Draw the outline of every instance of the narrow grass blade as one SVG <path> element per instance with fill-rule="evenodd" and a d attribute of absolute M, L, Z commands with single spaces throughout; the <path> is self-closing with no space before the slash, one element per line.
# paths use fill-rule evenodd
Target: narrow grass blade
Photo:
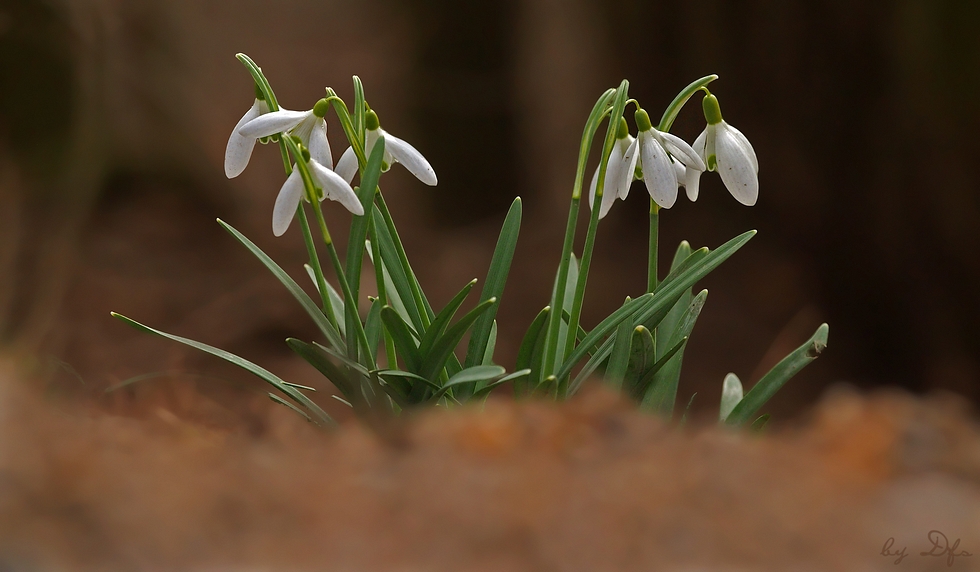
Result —
<path fill-rule="evenodd" d="M 655 294 L 647 293 L 625 304 L 611 314 L 596 326 L 574 350 L 564 363 L 556 376 L 559 380 L 567 376 L 578 361 L 604 337 L 614 330 L 624 320 L 653 302 Z"/>
<path fill-rule="evenodd" d="M 372 244 L 370 240 L 365 240 L 366 251 L 373 265 L 382 265 L 383 278 L 388 305 L 392 306 L 406 322 L 410 322 L 414 323 L 393 283 L 389 270 L 382 260 L 375 260 L 373 253 Z"/>
<path fill-rule="evenodd" d="M 472 366 L 474 367 L 465 368 L 456 374 L 449 378 L 445 385 L 441 388 L 431 397 L 430 402 L 437 402 L 451 390 L 455 387 L 473 384 L 479 382 L 485 382 L 504 375 L 506 371 L 504 367 L 492 365 L 488 366 L 484 365 Z"/>
<path fill-rule="evenodd" d="M 485 312 L 496 303 L 496 298 L 491 298 L 475 307 L 450 328 L 434 343 L 432 348 L 425 357 L 419 374 L 429 379 L 433 379 L 445 366 L 454 350 L 466 332 L 473 324 L 479 316 Z"/>
<path fill-rule="evenodd" d="M 730 373 L 724 378 L 719 413 L 719 421 L 724 422 L 738 403 L 743 399 L 743 386 L 735 373 Z"/>
<path fill-rule="evenodd" d="M 377 374 L 387 381 L 389 381 L 394 378 L 406 380 L 408 384 L 413 385 L 420 383 L 431 387 L 437 390 L 441 387 L 430 380 L 429 380 L 411 372 L 400 370 L 389 369 L 377 371 Z"/>
<path fill-rule="evenodd" d="M 718 78 L 714 73 L 694 81 L 683 89 L 674 99 L 666 109 L 658 126 L 658 130 L 663 131 L 669 131 L 674 121 L 687 101 L 699 90 Z"/>
<path fill-rule="evenodd" d="M 364 135 L 365 125 L 364 121 L 365 113 L 365 96 L 362 82 L 358 76 L 352 76 L 354 92 L 354 103 L 352 117 L 351 117 L 354 130 L 363 148 L 364 141 L 360 139 Z"/>
<path fill-rule="evenodd" d="M 532 384 L 536 384 L 540 379 L 544 343 L 546 342 L 548 320 L 551 308 L 547 305 L 539 313 L 528 327 L 519 347 L 515 365 L 515 369 L 522 370 L 526 368 L 530 369 L 528 381 Z M 515 383 L 515 392 L 517 396 L 526 395 L 530 390 L 529 383 Z"/>
<path fill-rule="evenodd" d="M 519 196 L 513 202 L 504 220 L 488 271 L 485 284 L 479 300 L 481 302 L 494 298 L 501 300 L 509 273 L 518 239 L 522 217 L 522 203 Z M 484 360 L 491 330 L 497 310 L 497 305 L 480 316 L 474 325 L 463 366 L 468 368 L 478 364 Z"/>
<path fill-rule="evenodd" d="M 792 377 L 821 354 L 827 345 L 829 326 L 825 323 L 820 326 L 809 340 L 782 360 L 750 389 L 727 417 L 726 423 L 730 425 L 743 425 Z"/>
<path fill-rule="evenodd" d="M 692 300 L 692 288 L 687 288 L 665 317 L 661 323 L 657 326 L 655 338 L 657 345 L 657 354 L 662 355 L 670 346 L 672 333 L 676 330 L 677 326 Z M 672 262 L 671 271 L 678 270 L 691 254 L 691 249 L 687 241 L 682 241 L 678 247 Z"/>
<path fill-rule="evenodd" d="M 644 406 L 668 417 L 672 416 L 676 401 L 676 396 L 683 360 L 685 343 L 678 352 L 655 374 L 652 385 L 643 399 Z M 707 290 L 702 290 L 688 305 L 678 320 L 672 332 L 665 331 L 663 321 L 658 328 L 657 344 L 660 346 L 661 337 L 666 338 L 663 352 L 658 349 L 658 356 L 664 355 L 673 347 L 680 343 L 684 339 L 689 339 L 690 335 L 703 308 L 707 295 Z M 686 297 L 682 294 L 680 301 Z"/>
<path fill-rule="evenodd" d="M 498 329 L 496 320 L 493 320 L 485 352 L 480 365 L 493 365 L 493 359 L 497 338 L 497 333 Z"/>
<path fill-rule="evenodd" d="M 418 306 L 415 302 L 411 284 L 399 259 L 396 247 L 379 211 L 376 206 L 373 211 L 375 232 L 379 244 L 383 266 L 388 272 L 392 282 L 389 292 L 394 291 L 404 304 L 404 308 L 410 319 L 409 321 L 417 332 L 424 332 L 425 328 Z"/>
<path fill-rule="evenodd" d="M 371 349 L 374 362 L 376 363 L 378 358 L 378 349 L 381 343 L 382 334 L 381 309 L 381 301 L 378 299 L 374 299 L 368 312 L 365 323 L 365 333 L 368 340 L 368 344 Z"/>
<path fill-rule="evenodd" d="M 469 293 L 478 280 L 474 279 L 464 286 L 439 313 L 426 330 L 419 345 L 419 353 L 424 360 L 431 350 L 437 339 L 443 335 L 454 315 Z"/>
<path fill-rule="evenodd" d="M 656 399 L 660 394 L 651 390 L 655 389 L 653 384 L 657 374 L 676 354 L 682 350 L 688 339 L 684 338 L 671 348 L 662 356 L 657 361 L 652 367 L 640 380 L 635 387 L 632 397 L 637 400 L 643 400 L 642 404 L 645 408 L 659 411 L 658 406 L 660 402 Z M 649 396 L 654 393 L 654 399 L 650 404 L 644 397 L 644 395 Z M 672 409 L 666 412 L 668 416 L 672 413 Z"/>
<path fill-rule="evenodd" d="M 696 392 L 692 394 L 682 415 L 679 424 L 680 426 L 684 426 L 688 418 L 690 410 L 694 400 L 698 393 Z"/>
<path fill-rule="evenodd" d="M 324 283 L 328 293 L 335 320 L 341 329 L 345 331 L 345 313 L 344 302 L 342 298 L 330 282 L 325 280 Z M 314 270 L 308 263 L 303 265 L 315 288 L 319 290 L 316 275 Z"/>
<path fill-rule="evenodd" d="M 604 377 L 607 384 L 616 389 L 618 389 L 622 387 L 629 362 L 631 351 L 632 336 L 629 334 L 633 328 L 630 320 L 623 320 L 616 329 L 616 336 L 606 369 Z M 631 298 L 627 297 L 625 303 L 629 303 Z"/>
<path fill-rule="evenodd" d="M 290 409 L 296 413 L 303 417 L 308 421 L 312 422 L 313 420 L 311 416 L 307 413 L 295 405 L 287 401 L 273 393 L 269 392 L 268 395 L 271 400 Z"/>
<path fill-rule="evenodd" d="M 523 369 L 498 379 L 483 386 L 476 391 L 473 396 L 475 398 L 481 397 L 490 393 L 493 389 L 510 381 L 526 377 L 531 373 L 531 369 Z"/>
<path fill-rule="evenodd" d="M 287 338 L 287 346 L 316 369 L 342 393 L 347 400 L 357 404 L 362 404 L 360 389 L 357 380 L 352 378 L 348 372 L 334 364 L 325 353 L 316 346 L 295 338 Z"/>
<path fill-rule="evenodd" d="M 218 223 L 235 238 L 245 246 L 280 281 L 299 303 L 313 320 L 330 345 L 336 348 L 344 348 L 345 344 L 340 334 L 323 313 L 321 309 L 292 278 L 267 255 L 253 243 L 233 227 L 220 219 L 216 219 Z"/>
<path fill-rule="evenodd" d="M 417 374 L 420 372 L 422 361 L 419 349 L 407 325 L 397 313 L 389 305 L 381 309 L 381 319 L 392 338 L 399 354 L 405 362 L 407 370 Z"/>
<path fill-rule="evenodd" d="M 333 424 L 333 420 L 315 403 L 298 390 L 288 385 L 276 375 L 261 367 L 245 359 L 224 350 L 199 342 L 164 332 L 150 327 L 117 313 L 111 312 L 112 316 L 140 331 L 160 336 L 180 343 L 220 358 L 250 372 L 271 385 L 316 416 L 318 424 Z"/>
<path fill-rule="evenodd" d="M 384 138 L 379 138 L 370 155 L 359 186 L 356 190 L 358 198 L 364 210 L 365 215 L 352 217 L 347 248 L 346 267 L 345 271 L 352 295 L 357 299 L 360 292 L 360 280 L 364 250 L 374 199 L 382 167 L 384 152 Z M 352 332 L 348 332 L 348 338 L 353 339 Z"/>

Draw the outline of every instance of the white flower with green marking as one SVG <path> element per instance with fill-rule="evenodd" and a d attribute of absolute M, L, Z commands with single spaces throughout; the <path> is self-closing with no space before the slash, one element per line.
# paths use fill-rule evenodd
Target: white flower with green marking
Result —
<path fill-rule="evenodd" d="M 324 118 L 329 108 L 329 102 L 325 99 L 320 99 L 309 111 L 295 111 L 284 109 L 263 114 L 245 123 L 235 130 L 240 136 L 254 140 L 280 133 L 286 133 L 299 137 L 303 145 L 307 147 L 313 160 L 328 168 L 333 168 L 333 162 L 330 148 L 326 133 L 326 123 Z"/>
<path fill-rule="evenodd" d="M 759 189 L 758 178 L 759 169 L 757 156 L 751 144 L 739 130 L 726 123 L 722 118 L 717 98 L 709 93 L 703 100 L 702 104 L 708 125 L 694 143 L 694 149 L 700 156 L 709 170 L 718 172 L 727 189 L 742 205 L 751 206 L 757 202 Z"/>
<path fill-rule="evenodd" d="M 400 163 L 411 173 L 423 183 L 430 186 L 436 186 L 437 180 L 435 172 L 424 156 L 411 145 L 403 140 L 388 133 L 381 129 L 377 114 L 372 110 L 368 110 L 365 114 L 365 155 L 369 157 L 378 139 L 385 137 L 385 149 L 382 167 L 382 172 L 387 171 L 394 163 Z M 352 148 L 348 147 L 338 162 L 336 171 L 348 182 L 352 181 L 358 167 L 356 156 Z"/>
<path fill-rule="evenodd" d="M 634 173 L 638 158 L 637 151 L 639 141 L 628 134 L 628 127 L 625 119 L 620 118 L 617 137 L 608 159 L 604 180 L 603 193 L 601 200 L 599 214 L 600 219 L 606 216 L 614 202 L 618 198 L 625 200 L 634 177 Z M 596 170 L 590 184 L 589 199 L 588 204 L 591 209 L 596 197 L 600 166 Z"/>
<path fill-rule="evenodd" d="M 314 184 L 322 191 L 319 197 L 321 201 L 327 198 L 339 202 L 353 214 L 359 216 L 364 214 L 363 206 L 348 182 L 335 172 L 312 158 L 312 153 L 303 147 L 303 156 Z M 294 164 L 291 172 L 282 186 L 275 203 L 273 215 L 273 232 L 275 236 L 282 236 L 289 227 L 302 199 L 306 198 L 306 190 L 300 169 Z"/>
<path fill-rule="evenodd" d="M 244 136 L 238 133 L 241 127 L 260 116 L 269 112 L 268 104 L 256 86 L 256 98 L 253 104 L 237 123 L 230 136 L 226 147 L 224 167 L 227 178 L 235 178 L 243 172 L 249 161 L 257 138 Z"/>
<path fill-rule="evenodd" d="M 700 173 L 706 169 L 702 159 L 689 144 L 680 138 L 668 132 L 663 132 L 654 128 L 646 111 L 639 108 L 634 115 L 639 132 L 638 136 L 642 176 L 650 197 L 662 208 L 671 208 L 676 201 L 679 186 L 684 186 L 693 201 L 697 196 Z"/>

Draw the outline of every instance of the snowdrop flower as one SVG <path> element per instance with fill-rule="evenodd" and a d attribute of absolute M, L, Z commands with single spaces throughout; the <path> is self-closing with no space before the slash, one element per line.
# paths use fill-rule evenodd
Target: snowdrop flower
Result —
<path fill-rule="evenodd" d="M 329 108 L 329 102 L 325 99 L 321 99 L 308 111 L 294 111 L 285 109 L 263 114 L 241 125 L 235 130 L 241 137 L 255 139 L 272 135 L 278 133 L 288 133 L 298 137 L 303 145 L 307 147 L 313 160 L 331 170 L 333 166 L 332 156 L 326 134 L 326 123 L 324 118 Z"/>
<path fill-rule="evenodd" d="M 425 158 L 411 145 L 403 140 L 388 133 L 381 129 L 377 114 L 372 110 L 368 110 L 365 115 L 365 155 L 369 157 L 378 139 L 385 137 L 385 147 L 382 168 L 382 172 L 386 172 L 394 163 L 400 163 L 425 185 L 436 186 L 437 178 L 433 169 Z M 348 147 L 337 164 L 337 172 L 346 182 L 351 182 L 358 169 L 357 159 L 352 148 Z"/>
<path fill-rule="evenodd" d="M 327 198 L 339 202 L 355 215 L 362 216 L 364 212 L 363 206 L 351 187 L 342 177 L 313 158 L 311 152 L 303 148 L 303 159 L 307 161 L 310 174 L 315 184 L 319 185 L 322 190 L 321 201 Z M 273 232 L 275 236 L 282 236 L 288 228 L 296 212 L 301 200 L 306 197 L 305 187 L 300 170 L 294 164 L 291 172 L 282 186 L 275 203 L 273 215 Z"/>
<path fill-rule="evenodd" d="M 256 98 L 252 106 L 242 117 L 236 125 L 230 136 L 226 147 L 224 168 L 227 178 L 235 178 L 243 172 L 248 163 L 256 141 L 256 137 L 246 137 L 238 133 L 240 128 L 261 115 L 269 112 L 268 104 L 256 85 Z"/>
<path fill-rule="evenodd" d="M 741 203 L 747 206 L 755 205 L 758 197 L 758 161 L 754 149 L 747 139 L 740 131 L 726 123 L 722 118 L 717 98 L 709 93 L 702 102 L 705 117 L 708 124 L 706 128 L 694 143 L 694 148 L 704 161 L 708 170 L 717 171 L 729 192 Z"/>
<path fill-rule="evenodd" d="M 634 115 L 639 132 L 638 136 L 641 168 L 644 182 L 651 197 L 661 208 L 671 208 L 677 199 L 678 186 L 684 186 L 690 199 L 694 200 L 697 196 L 700 173 L 706 169 L 704 163 L 692 147 L 680 138 L 668 132 L 662 132 L 654 128 L 646 111 L 639 108 Z"/>
<path fill-rule="evenodd" d="M 609 156 L 604 179 L 603 195 L 600 206 L 599 215 L 600 219 L 606 216 L 616 198 L 625 199 L 628 194 L 630 186 L 634 178 L 634 173 L 638 157 L 637 153 L 638 141 L 629 135 L 626 120 L 621 117 L 616 140 Z M 595 199 L 600 168 L 601 164 L 596 170 L 590 184 L 589 200 L 588 204 L 591 209 Z"/>

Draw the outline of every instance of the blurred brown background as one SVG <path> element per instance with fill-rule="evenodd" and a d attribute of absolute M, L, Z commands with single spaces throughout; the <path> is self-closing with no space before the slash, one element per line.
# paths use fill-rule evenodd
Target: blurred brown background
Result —
<path fill-rule="evenodd" d="M 261 396 L 260 382 L 161 339 L 139 334 L 108 317 L 112 309 L 163 329 L 238 352 L 298 383 L 315 383 L 318 376 L 287 351 L 282 338 L 316 336 L 302 312 L 267 272 L 213 222 L 219 216 L 241 230 L 300 279 L 305 253 L 296 229 L 275 240 L 269 228 L 272 205 L 283 177 L 278 152 L 259 146 L 245 175 L 227 182 L 221 167 L 228 132 L 252 101 L 251 81 L 233 54 L 243 50 L 263 66 L 284 107 L 306 110 L 329 85 L 350 98 L 350 74 L 360 75 L 387 131 L 413 142 L 439 174 L 439 186 L 429 190 L 399 167 L 386 176 L 383 188 L 429 299 L 442 304 L 469 278 L 483 278 L 504 213 L 514 195 L 524 198 L 524 224 L 509 288 L 500 307 L 498 361 L 510 367 L 523 330 L 547 300 L 560 248 L 582 125 L 597 95 L 623 78 L 631 79 L 631 94 L 656 116 L 683 85 L 710 72 L 722 76 L 713 86 L 728 121 L 749 136 L 761 160 L 759 205 L 746 209 L 732 200 L 715 174 L 703 176 L 701 198 L 693 204 L 682 199 L 662 217 L 663 258 L 679 240 L 714 247 L 750 227 L 760 234 L 702 284 L 712 292 L 686 356 L 680 399 L 699 391 L 696 409 L 714 409 L 724 374 L 733 370 L 749 384 L 826 320 L 831 324 L 830 349 L 772 402 L 775 412 L 796 412 L 830 383 L 893 384 L 920 392 L 939 387 L 980 399 L 979 245 L 980 181 L 976 172 L 980 5 L 967 1 L 844 2 L 833 0 L 766 2 L 661 2 L 577 0 L 299 2 L 95 0 L 3 0 L 0 7 L 0 328 L 5 346 L 51 372 L 53 389 L 90 395 L 131 376 L 155 371 L 203 394 L 246 388 Z M 636 182 L 629 201 L 614 208 L 601 227 L 584 319 L 587 328 L 645 286 L 646 202 L 643 185 Z M 684 111 L 672 131 L 692 142 L 704 125 L 696 102 Z M 341 209 L 326 209 L 335 235 L 343 235 L 349 218 Z M 343 150 L 341 130 L 331 124 L 335 157 Z"/>

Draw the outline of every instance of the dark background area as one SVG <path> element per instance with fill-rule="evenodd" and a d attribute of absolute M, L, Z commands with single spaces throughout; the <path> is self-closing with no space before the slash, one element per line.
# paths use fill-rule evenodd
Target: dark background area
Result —
<path fill-rule="evenodd" d="M 597 95 L 626 77 L 632 94 L 655 117 L 688 82 L 712 72 L 725 119 L 751 140 L 760 159 L 760 200 L 752 209 L 737 204 L 714 173 L 703 176 L 701 196 L 693 205 L 683 198 L 662 216 L 663 259 L 680 239 L 713 247 L 752 227 L 761 231 L 744 249 L 702 283 L 712 293 L 687 352 L 680 399 L 698 390 L 703 411 L 714 407 L 724 373 L 734 371 L 749 384 L 826 320 L 831 324 L 830 349 L 772 403 L 776 412 L 797 412 L 830 383 L 845 381 L 864 387 L 889 384 L 920 392 L 943 388 L 980 400 L 980 306 L 978 142 L 977 73 L 980 67 L 980 7 L 973 2 L 693 1 L 684 3 L 529 0 L 490 1 L 340 2 L 146 2 L 5 0 L 0 9 L 0 328 L 9 351 L 36 356 L 54 370 L 76 372 L 89 392 L 138 374 L 159 371 L 211 392 L 214 385 L 189 374 L 238 380 L 247 377 L 111 321 L 110 310 L 243 354 L 301 384 L 316 378 L 280 343 L 286 335 L 313 337 L 312 329 L 279 286 L 212 222 L 215 216 L 232 222 L 298 277 L 305 252 L 296 232 L 274 241 L 267 223 L 282 176 L 276 153 L 258 147 L 248 171 L 233 182 L 222 179 L 221 162 L 228 132 L 251 101 L 251 81 L 232 55 L 243 50 L 262 65 L 285 106 L 307 109 L 328 84 L 349 98 L 349 75 L 359 73 L 386 129 L 421 149 L 438 173 L 440 186 L 429 190 L 397 167 L 384 179 L 385 191 L 423 285 L 437 305 L 486 269 L 500 223 L 514 195 L 524 198 L 525 218 L 513 275 L 500 309 L 499 362 L 510 367 L 522 331 L 547 300 L 558 257 L 582 125 Z M 643 184 L 636 181 L 629 199 L 602 221 L 584 317 L 587 328 L 645 286 L 646 202 Z M 705 124 L 694 99 L 672 131 L 691 142 Z M 332 228 L 345 229 L 345 213 L 328 208 Z M 335 156 L 343 149 L 339 126 L 331 125 Z"/>

